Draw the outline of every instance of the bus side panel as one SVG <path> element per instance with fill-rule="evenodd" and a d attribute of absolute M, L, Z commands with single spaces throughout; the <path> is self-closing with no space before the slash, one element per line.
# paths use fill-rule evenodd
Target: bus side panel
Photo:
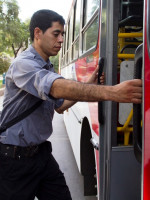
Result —
<path fill-rule="evenodd" d="M 79 171 L 81 172 L 81 165 L 80 160 L 81 162 L 80 155 L 80 146 L 81 130 L 81 125 L 78 121 L 78 120 L 75 115 L 70 108 L 69 110 L 64 112 L 64 120 L 67 132 L 72 148 L 75 158 Z"/>
<path fill-rule="evenodd" d="M 91 127 L 90 115 L 88 105 L 88 103 L 78 102 L 73 107 L 68 109 L 68 110 L 64 112 L 64 120 L 67 131 L 71 144 L 74 154 L 77 164 L 79 170 L 81 173 L 81 136 L 82 122 L 85 116 L 87 118 Z M 91 131 L 92 133 L 94 132 L 92 131 Z"/>

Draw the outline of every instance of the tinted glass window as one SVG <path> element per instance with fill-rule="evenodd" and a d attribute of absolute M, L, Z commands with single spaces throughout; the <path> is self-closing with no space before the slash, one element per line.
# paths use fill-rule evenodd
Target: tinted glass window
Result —
<path fill-rule="evenodd" d="M 97 42 L 98 34 L 98 17 L 97 17 L 94 22 L 93 22 L 91 26 L 88 27 L 88 28 L 83 35 L 83 53 L 90 49 L 91 48 L 95 46 L 96 46 Z"/>
<path fill-rule="evenodd" d="M 90 20 L 92 16 L 95 11 L 99 6 L 100 2 L 100 0 L 85 0 L 84 3 L 85 12 L 84 17 L 84 25 Z"/>
<path fill-rule="evenodd" d="M 76 40 L 78 41 L 74 44 L 73 49 L 73 59 L 74 59 L 78 58 L 78 54 L 79 46 L 79 40 Z"/>
<path fill-rule="evenodd" d="M 81 4 L 81 0 L 78 0 L 76 4 L 76 5 L 75 9 L 76 7 L 75 14 L 75 26 L 74 39 L 78 36 L 76 35 L 79 35 L 80 23 L 80 14 Z"/>

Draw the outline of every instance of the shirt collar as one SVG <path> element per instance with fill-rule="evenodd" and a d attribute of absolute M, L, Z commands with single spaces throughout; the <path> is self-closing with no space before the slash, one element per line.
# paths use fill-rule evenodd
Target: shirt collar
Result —
<path fill-rule="evenodd" d="M 36 59 L 39 63 L 40 61 L 40 63 L 42 66 L 43 67 L 47 66 L 52 67 L 53 67 L 53 66 L 49 59 L 48 60 L 47 62 L 42 58 L 32 45 L 30 45 L 28 49 L 30 52 L 34 54 L 34 59 Z"/>

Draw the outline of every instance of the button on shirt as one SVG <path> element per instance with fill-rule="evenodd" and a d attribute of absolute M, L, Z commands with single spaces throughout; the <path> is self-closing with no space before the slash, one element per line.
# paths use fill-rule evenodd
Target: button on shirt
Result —
<path fill-rule="evenodd" d="M 6 86 L 4 94 L 3 110 L 1 116 L 1 125 L 3 125 L 34 105 L 40 100 L 44 100 L 40 106 L 28 116 L 8 129 L 0 135 L 0 142 L 5 144 L 9 144 L 23 146 L 27 146 L 32 145 L 39 144 L 45 141 L 51 135 L 52 131 L 52 122 L 54 110 L 59 107 L 63 104 L 63 99 L 56 99 L 49 95 L 50 91 L 53 82 L 57 79 L 63 77 L 54 72 L 53 66 L 48 59 L 47 63 L 43 59 L 36 51 L 31 45 L 27 50 L 23 52 L 14 60 L 9 69 L 6 75 Z"/>

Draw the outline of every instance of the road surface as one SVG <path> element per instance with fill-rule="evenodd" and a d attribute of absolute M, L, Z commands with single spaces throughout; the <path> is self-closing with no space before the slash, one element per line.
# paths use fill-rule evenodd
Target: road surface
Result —
<path fill-rule="evenodd" d="M 98 198 L 94 197 L 86 197 L 84 196 L 83 183 L 83 178 L 79 173 L 75 159 L 73 153 L 70 143 L 63 120 L 63 115 L 60 115 L 56 113 L 55 114 L 53 122 L 53 131 L 54 129 L 52 136 L 48 139 L 52 142 L 53 150 L 53 154 L 60 166 L 60 168 L 63 172 L 66 178 L 66 181 L 69 187 L 72 197 L 73 200 L 95 200 Z"/>

